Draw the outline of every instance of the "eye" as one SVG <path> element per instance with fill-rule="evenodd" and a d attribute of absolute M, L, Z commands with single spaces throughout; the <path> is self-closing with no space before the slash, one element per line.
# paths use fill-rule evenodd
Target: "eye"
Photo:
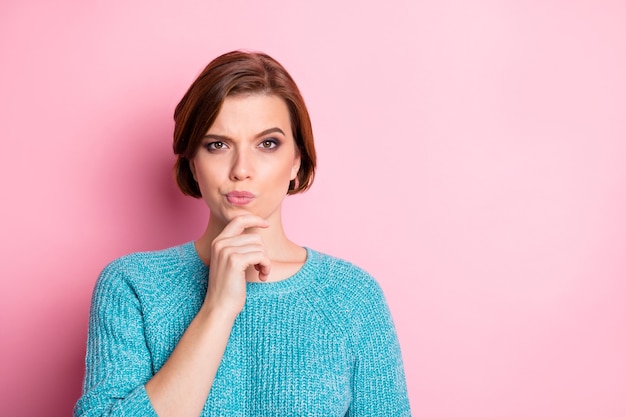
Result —
<path fill-rule="evenodd" d="M 226 148 L 226 144 L 224 142 L 218 141 L 213 141 L 215 142 L 210 142 L 205 144 L 204 146 L 207 150 L 212 151 L 216 151 L 221 150 Z"/>
<path fill-rule="evenodd" d="M 277 140 L 273 138 L 269 138 L 271 139 L 266 139 L 262 141 L 259 145 L 259 147 L 260 147 L 267 150 L 276 148 L 279 144 L 278 140 Z"/>

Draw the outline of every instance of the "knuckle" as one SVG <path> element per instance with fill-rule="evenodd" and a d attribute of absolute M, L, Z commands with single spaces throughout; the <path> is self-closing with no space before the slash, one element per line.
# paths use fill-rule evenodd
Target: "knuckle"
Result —
<path fill-rule="evenodd" d="M 216 238 L 212 241 L 211 246 L 211 247 L 213 251 L 220 252 L 222 249 L 224 245 L 223 241 L 219 238 Z"/>
<path fill-rule="evenodd" d="M 230 259 L 234 257 L 236 254 L 233 247 L 229 246 L 225 246 L 221 249 L 220 253 L 222 257 Z"/>

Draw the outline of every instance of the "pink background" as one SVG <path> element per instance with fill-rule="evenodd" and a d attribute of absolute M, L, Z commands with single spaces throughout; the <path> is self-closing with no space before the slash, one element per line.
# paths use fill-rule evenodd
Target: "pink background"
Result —
<path fill-rule="evenodd" d="M 132 251 L 156 249 L 195 239 L 202 231 L 208 215 L 203 203 L 181 196 L 171 178 L 172 109 L 196 75 L 216 55 L 238 47 L 266 51 L 280 60 L 298 81 L 312 114 L 319 155 L 319 174 L 312 190 L 285 203 L 287 231 L 297 242 L 351 260 L 375 274 L 384 289 L 398 326 L 413 415 L 439 417 L 626 416 L 626 7 L 622 1 L 398 1 L 204 1 L 2 1 L 0 5 L 0 111 L 2 215 L 0 219 L 0 416 L 68 416 L 80 392 L 91 289 L 99 272 L 111 259 Z"/>

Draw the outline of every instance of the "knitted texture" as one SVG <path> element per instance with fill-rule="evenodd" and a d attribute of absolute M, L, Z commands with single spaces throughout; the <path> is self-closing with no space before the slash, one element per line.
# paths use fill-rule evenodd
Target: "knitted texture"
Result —
<path fill-rule="evenodd" d="M 264 283 L 247 283 L 247 297 L 245 306 L 236 319 L 222 360 L 201 416 L 410 416 L 410 411 L 400 350 L 391 316 L 380 287 L 366 272 L 347 262 L 307 248 L 307 259 L 298 273 L 283 281 Z M 156 416 L 145 389 L 145 384 L 164 364 L 203 303 L 207 288 L 208 269 L 199 258 L 193 241 L 162 251 L 132 254 L 113 261 L 102 271 L 94 290 L 90 317 L 83 393 L 74 410 L 74 416 Z"/>

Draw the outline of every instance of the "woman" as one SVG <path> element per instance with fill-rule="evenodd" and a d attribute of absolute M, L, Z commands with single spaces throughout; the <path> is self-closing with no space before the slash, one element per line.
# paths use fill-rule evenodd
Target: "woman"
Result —
<path fill-rule="evenodd" d="M 198 240 L 161 251 L 133 254 L 114 261 L 102 271 L 93 294 L 83 393 L 74 410 L 75 416 L 321 416 L 410 415 L 401 356 L 391 316 L 379 286 L 366 272 L 347 262 L 300 246 L 288 239 L 282 227 L 281 208 L 285 195 L 305 191 L 313 181 L 316 160 L 310 119 L 296 84 L 280 64 L 265 54 L 236 51 L 215 58 L 195 80 L 175 110 L 174 145 L 177 181 L 184 194 L 203 199 L 211 212 L 207 228 Z"/>

